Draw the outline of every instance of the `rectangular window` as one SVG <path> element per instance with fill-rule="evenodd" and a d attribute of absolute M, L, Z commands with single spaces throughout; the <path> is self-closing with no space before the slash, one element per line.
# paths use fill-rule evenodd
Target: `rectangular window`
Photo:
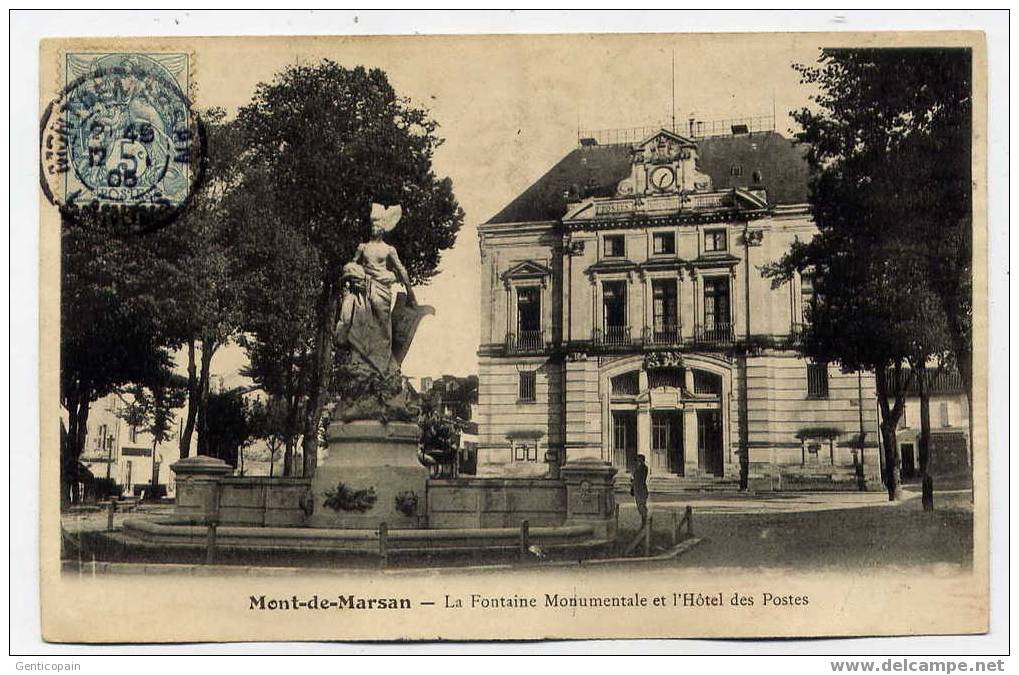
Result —
<path fill-rule="evenodd" d="M 704 278 L 704 327 L 709 330 L 726 328 L 730 327 L 730 300 L 729 277 Z"/>
<path fill-rule="evenodd" d="M 622 235 L 612 235 L 603 237 L 603 257 L 625 257 L 625 237 Z"/>
<path fill-rule="evenodd" d="M 675 235 L 671 232 L 659 232 L 653 234 L 652 244 L 653 255 L 675 255 Z"/>
<path fill-rule="evenodd" d="M 522 336 L 529 332 L 536 332 L 541 330 L 541 298 L 540 286 L 528 286 L 517 288 L 517 307 L 518 331 Z"/>
<path fill-rule="evenodd" d="M 518 443 L 514 448 L 514 461 L 519 461 L 536 462 L 538 452 L 537 443 Z"/>
<path fill-rule="evenodd" d="M 706 252 L 723 252 L 727 250 L 727 232 L 723 229 L 706 230 L 704 235 L 705 241 L 704 247 Z"/>
<path fill-rule="evenodd" d="M 534 402 L 536 399 L 536 371 L 519 371 L 519 400 L 526 402 Z"/>
<path fill-rule="evenodd" d="M 814 297 L 814 278 L 812 274 L 804 271 L 801 275 L 801 298 L 802 320 L 805 324 L 809 322 L 809 318 L 812 304 Z"/>
<path fill-rule="evenodd" d="M 809 398 L 828 398 L 829 393 L 828 386 L 828 371 L 827 364 L 807 364 L 807 393 Z"/>
<path fill-rule="evenodd" d="M 136 443 L 137 441 L 138 430 L 136 426 L 132 425 L 130 427 L 130 439 L 131 443 Z"/>
<path fill-rule="evenodd" d="M 674 340 L 678 338 L 678 311 L 676 279 L 653 279 L 652 284 L 653 308 L 653 325 L 656 341 L 669 340 Z"/>
<path fill-rule="evenodd" d="M 948 402 L 939 402 L 939 415 L 940 423 L 942 427 L 950 427 L 949 406 Z"/>
<path fill-rule="evenodd" d="M 605 281 L 603 285 L 603 324 L 606 331 L 611 328 L 622 328 L 626 326 L 626 281 Z"/>

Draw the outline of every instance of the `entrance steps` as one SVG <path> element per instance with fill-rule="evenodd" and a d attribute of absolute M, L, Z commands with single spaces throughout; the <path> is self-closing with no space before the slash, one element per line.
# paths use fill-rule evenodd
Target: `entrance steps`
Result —
<path fill-rule="evenodd" d="M 648 486 L 650 494 L 680 494 L 694 492 L 736 492 L 739 488 L 739 479 L 735 476 L 717 477 L 706 473 L 706 475 L 686 476 L 671 475 L 667 476 L 651 476 L 648 481 Z M 629 492 L 631 481 L 630 474 L 617 475 L 615 482 L 615 491 Z"/>

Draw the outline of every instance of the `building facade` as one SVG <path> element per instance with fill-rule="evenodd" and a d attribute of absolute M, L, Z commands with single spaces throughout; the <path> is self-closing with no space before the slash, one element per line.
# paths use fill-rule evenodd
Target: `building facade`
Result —
<path fill-rule="evenodd" d="M 166 486 L 168 496 L 174 494 L 174 474 L 168 467 L 180 458 L 178 443 L 174 439 L 154 447 L 153 436 L 133 427 L 120 417 L 126 404 L 114 393 L 97 401 L 92 405 L 88 421 L 88 433 L 81 460 L 95 478 L 109 478 L 122 487 L 124 496 L 133 494 L 136 488 L 143 489 L 152 483 L 153 478 Z"/>
<path fill-rule="evenodd" d="M 969 440 L 969 407 L 961 377 L 956 371 L 935 372 L 933 368 L 929 373 L 930 458 L 923 456 L 919 441 L 921 422 L 921 403 L 918 384 L 909 369 L 904 369 L 900 376 L 899 386 L 905 394 L 903 409 L 896 432 L 896 440 L 901 461 L 900 478 L 907 482 L 919 479 L 928 460 L 930 473 L 937 477 L 970 477 L 972 463 Z"/>
<path fill-rule="evenodd" d="M 774 288 L 760 268 L 780 258 L 795 240 L 808 241 L 816 230 L 806 204 L 807 168 L 800 149 L 775 132 L 692 139 L 663 129 L 637 144 L 600 145 L 588 138 L 479 230 L 482 263 L 479 368 L 479 475 L 553 475 L 564 462 L 589 456 L 613 463 L 624 477 L 638 453 L 646 456 L 653 478 L 684 482 L 735 482 L 744 478 L 778 486 L 854 484 L 858 476 L 879 477 L 877 411 L 872 374 L 842 374 L 836 367 L 807 361 L 797 348 L 811 286 L 808 276 Z"/>

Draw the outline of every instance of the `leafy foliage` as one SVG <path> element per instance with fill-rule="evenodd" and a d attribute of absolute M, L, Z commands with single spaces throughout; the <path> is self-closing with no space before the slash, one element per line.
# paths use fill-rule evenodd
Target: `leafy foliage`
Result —
<path fill-rule="evenodd" d="M 208 422 L 208 456 L 219 458 L 236 468 L 238 464 L 238 453 L 255 439 L 256 429 L 252 423 L 248 406 L 244 398 L 244 388 L 235 388 L 230 390 L 218 392 L 210 392 L 207 405 Z"/>
<path fill-rule="evenodd" d="M 896 374 L 906 361 L 921 369 L 930 361 L 955 361 L 968 372 L 971 315 L 970 54 L 965 50 L 939 49 L 907 50 L 823 49 L 817 66 L 796 65 L 804 84 L 817 88 L 816 109 L 805 108 L 792 114 L 804 129 L 798 139 L 808 144 L 807 158 L 813 170 L 810 199 L 819 233 L 809 243 L 798 242 L 783 259 L 764 270 L 777 286 L 803 271 L 812 275 L 815 295 L 808 308 L 804 347 L 816 360 L 838 362 L 845 371 L 866 369 L 875 371 L 886 451 L 886 483 L 892 496 L 896 484 L 895 428 L 903 407 L 903 392 L 889 390 L 889 370 Z"/>

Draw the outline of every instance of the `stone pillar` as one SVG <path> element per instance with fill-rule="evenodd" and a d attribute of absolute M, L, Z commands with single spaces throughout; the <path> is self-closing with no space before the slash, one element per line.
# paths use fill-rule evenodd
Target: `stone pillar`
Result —
<path fill-rule="evenodd" d="M 651 446 L 651 424 L 650 405 L 648 401 L 643 401 L 638 404 L 637 421 L 637 452 L 644 455 L 648 466 L 651 467 L 652 463 Z"/>
<path fill-rule="evenodd" d="M 698 434 L 697 411 L 685 405 L 683 412 L 683 434 L 684 456 L 684 476 L 690 476 L 697 475 L 700 471 L 700 467 L 698 449 Z"/>
<path fill-rule="evenodd" d="M 601 416 L 602 412 L 597 375 L 597 363 L 583 354 L 571 354 L 566 359 L 565 418 L 565 459 L 566 463 L 583 458 L 602 460 Z"/>
<path fill-rule="evenodd" d="M 175 473 L 176 493 L 174 512 L 176 519 L 192 522 L 202 522 L 213 503 L 219 479 L 232 474 L 234 469 L 221 459 L 199 455 L 183 458 L 169 467 Z"/>
<path fill-rule="evenodd" d="M 384 521 L 391 530 L 426 527 L 426 487 L 429 471 L 417 458 L 420 430 L 417 424 L 408 422 L 390 422 L 385 424 L 372 420 L 330 424 L 326 436 L 330 454 L 318 467 L 312 482 L 315 508 L 309 520 L 310 527 L 375 530 Z M 369 489 L 375 497 L 360 500 L 361 508 L 334 508 L 326 505 L 327 493 L 337 491 L 340 482 L 350 493 Z M 407 514 L 398 509 L 398 496 L 401 504 L 408 505 L 408 498 L 416 499 L 416 505 Z"/>
<path fill-rule="evenodd" d="M 653 302 L 652 293 L 649 292 L 650 280 L 645 272 L 641 272 L 640 276 L 642 288 L 642 306 L 641 319 L 639 328 L 634 328 L 638 336 L 642 341 L 653 329 Z M 653 341 L 653 334 L 650 334 L 650 341 Z"/>
<path fill-rule="evenodd" d="M 612 540 L 616 537 L 615 524 L 614 477 L 617 470 L 607 462 L 591 458 L 585 458 L 565 463 L 561 470 L 561 477 L 566 486 L 567 500 L 566 525 L 591 525 L 594 529 L 594 536 L 599 539 Z"/>

